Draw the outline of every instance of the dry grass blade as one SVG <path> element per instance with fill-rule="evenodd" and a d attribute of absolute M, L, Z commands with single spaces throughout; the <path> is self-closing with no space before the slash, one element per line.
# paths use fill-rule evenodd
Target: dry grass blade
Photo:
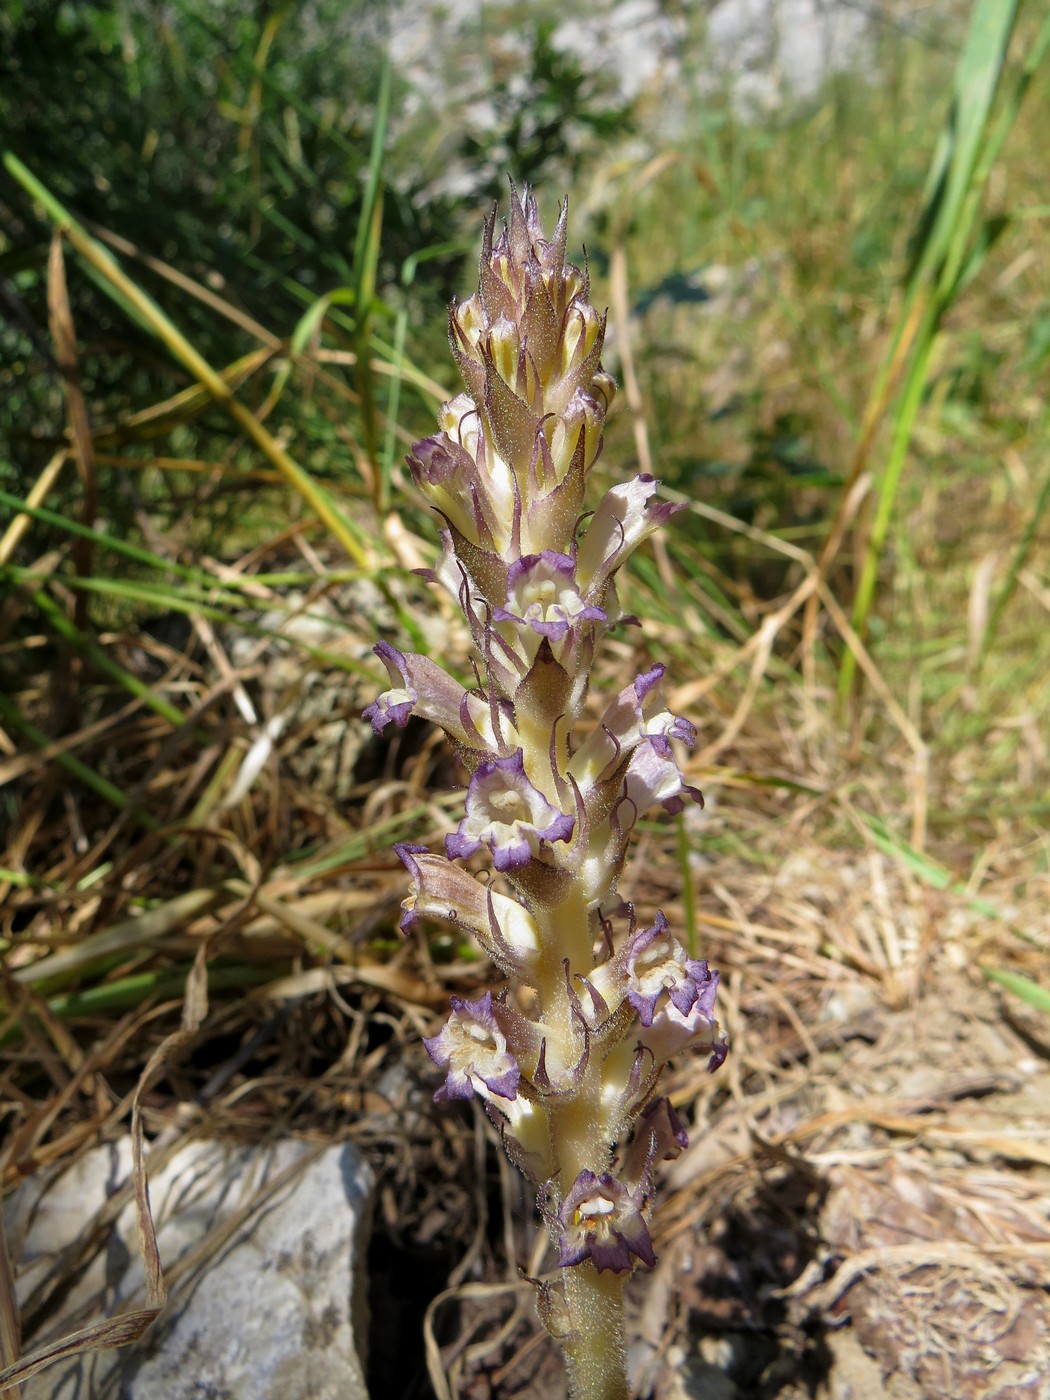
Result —
<path fill-rule="evenodd" d="M 217 891 L 202 889 L 189 891 L 153 909 L 78 941 L 73 947 L 50 955 L 14 971 L 14 978 L 23 985 L 31 985 L 80 970 L 114 953 L 146 948 L 175 931 L 183 928 L 213 905 L 219 897 Z"/>
<path fill-rule="evenodd" d="M 26 504 L 33 508 L 42 505 L 59 476 L 69 454 L 67 448 L 61 448 L 50 459 L 26 496 Z M 31 515 L 20 513 L 14 516 L 0 540 L 0 566 L 6 565 L 13 557 L 32 522 Z"/>
<path fill-rule="evenodd" d="M 60 1362 L 87 1352 L 127 1346 L 139 1340 L 158 1315 L 161 1307 L 157 1306 L 130 1311 L 115 1318 L 91 1325 L 35 1350 L 13 1365 L 5 1367 L 0 1373 L 0 1388 L 21 1384 L 40 1372 Z"/>
<path fill-rule="evenodd" d="M 487 1301 L 509 1295 L 528 1297 L 532 1291 L 532 1285 L 527 1281 L 489 1284 L 461 1284 L 446 1290 L 433 1299 L 427 1309 L 424 1325 L 424 1340 L 428 1373 L 436 1394 L 440 1400 L 454 1400 L 459 1393 L 458 1387 L 450 1386 L 446 1368 L 436 1338 L 434 1327 L 437 1314 L 447 1303 L 471 1299 Z"/>
<path fill-rule="evenodd" d="M 167 1295 L 150 1207 L 143 1144 L 142 1097 L 167 1063 L 192 1041 L 207 1013 L 207 948 L 202 944 L 186 985 L 182 1028 L 163 1040 L 145 1066 L 132 1100 L 131 1138 L 132 1144 L 132 1189 L 145 1277 L 145 1306 L 92 1325 L 40 1347 L 0 1373 L 0 1387 L 22 1383 L 40 1371 L 85 1352 L 126 1346 L 138 1340 L 163 1309 Z"/>
<path fill-rule="evenodd" d="M 48 300 L 50 326 L 56 361 L 63 379 L 68 429 L 82 493 L 81 519 L 84 526 L 92 528 L 97 513 L 98 491 L 92 434 L 79 373 L 75 331 L 66 282 L 61 233 L 56 230 L 52 236 L 49 259 Z M 93 551 L 89 538 L 79 537 L 74 540 L 72 554 L 75 569 L 81 578 L 88 578 L 92 573 Z M 89 626 L 90 596 L 86 593 L 78 593 L 74 602 L 73 623 L 83 633 Z"/>
<path fill-rule="evenodd" d="M 8 1249 L 2 1211 L 0 1214 L 0 1367 L 5 1369 L 18 1363 L 20 1351 L 20 1325 L 19 1308 Z M 19 1391 L 13 1387 L 0 1390 L 0 1400 L 18 1400 Z"/>

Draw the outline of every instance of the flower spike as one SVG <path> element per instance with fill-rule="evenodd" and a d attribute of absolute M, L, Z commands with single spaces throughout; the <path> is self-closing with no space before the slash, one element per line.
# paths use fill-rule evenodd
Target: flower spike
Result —
<path fill-rule="evenodd" d="M 442 726 L 469 772 L 462 816 L 445 836 L 445 856 L 413 842 L 395 846 L 411 880 L 399 921 L 404 933 L 433 918 L 470 934 L 506 980 L 503 990 L 453 998 L 447 1018 L 423 1044 L 444 1077 L 434 1096 L 442 1102 L 479 1097 L 509 1157 L 540 1189 L 539 1204 L 564 1274 L 561 1285 L 540 1285 L 541 1317 L 565 1351 L 573 1400 L 627 1395 L 621 1287 L 634 1267 L 656 1263 L 648 1224 L 657 1166 L 687 1148 L 685 1129 L 658 1085 L 668 1058 L 689 1049 L 717 1068 L 728 1048 L 714 1011 L 719 974 L 686 953 L 661 912 L 642 929 L 615 896 L 636 822 L 657 805 L 671 812 L 703 797 L 686 779 L 680 756 L 697 738 L 691 719 L 668 710 L 660 692 L 666 668 L 654 661 L 590 712 L 588 694 L 609 628 L 639 621 L 621 612 L 616 577 L 633 552 L 682 507 L 657 498 L 657 482 L 646 473 L 612 482 L 591 510 L 586 500 L 616 385 L 601 363 L 607 317 L 591 300 L 587 270 L 568 261 L 567 202 L 548 237 L 533 193 L 512 186 L 506 222 L 494 210 L 483 226 L 477 290 L 449 310 L 449 340 L 464 387 L 440 408 L 435 432 L 416 443 L 407 459 L 412 481 L 437 521 L 441 553 L 425 579 L 443 589 L 462 614 L 472 640 L 474 684 L 465 689 L 435 661 L 381 640 L 375 647 L 390 683 L 363 713 L 378 737 L 416 716 Z M 480 877 L 459 863 L 483 853 L 489 869 Z"/>

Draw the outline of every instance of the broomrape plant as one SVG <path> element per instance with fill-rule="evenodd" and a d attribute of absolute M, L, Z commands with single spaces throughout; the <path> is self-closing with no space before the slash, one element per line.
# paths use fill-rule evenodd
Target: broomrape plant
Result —
<path fill-rule="evenodd" d="M 616 1400 L 627 1395 L 623 1286 L 636 1265 L 656 1262 L 649 1230 L 655 1165 L 680 1153 L 688 1140 L 669 1099 L 657 1095 L 667 1058 L 693 1048 L 715 1069 L 728 1051 L 713 1010 L 719 974 L 687 954 L 661 913 L 643 929 L 615 898 L 633 827 L 656 803 L 673 812 L 702 795 L 684 781 L 673 746 L 696 738 L 692 724 L 664 708 L 660 690 L 665 668 L 657 663 L 609 700 L 597 726 L 577 735 L 597 650 L 610 627 L 639 621 L 620 612 L 614 577 L 636 547 L 679 508 L 655 501 L 656 481 L 644 474 L 610 488 L 591 512 L 584 503 L 588 476 L 601 451 L 603 423 L 616 386 L 600 363 L 606 321 L 590 303 L 588 274 L 566 261 L 567 203 L 548 241 L 532 194 L 511 187 L 510 220 L 497 235 L 495 210 L 484 227 L 478 294 L 450 308 L 450 340 L 466 389 L 441 408 L 438 434 L 416 443 L 408 461 L 415 482 L 442 522 L 440 559 L 430 578 L 446 588 L 462 610 L 474 638 L 477 686 L 466 690 L 429 658 L 376 644 L 392 684 L 365 712 L 377 733 L 416 714 L 442 726 L 471 774 L 463 819 L 439 856 L 411 843 L 394 847 L 412 877 L 400 928 L 433 917 L 471 932 L 507 980 L 505 989 L 473 1000 L 452 997 L 450 1018 L 425 1049 L 446 1075 L 437 1099 L 481 1097 L 512 1161 L 537 1185 L 539 1206 L 558 1254 L 560 1281 L 536 1281 L 541 1320 L 563 1347 L 576 1400 Z M 459 864 L 481 852 L 501 878 L 479 877 Z M 532 988 L 525 1015 L 513 995 L 516 987 Z M 612 919 L 628 924 L 618 939 Z"/>

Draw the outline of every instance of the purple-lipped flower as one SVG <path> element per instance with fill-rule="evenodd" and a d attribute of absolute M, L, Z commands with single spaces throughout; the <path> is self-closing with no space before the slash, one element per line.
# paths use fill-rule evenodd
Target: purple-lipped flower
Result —
<path fill-rule="evenodd" d="M 380 695 L 362 713 L 370 721 L 376 734 L 381 734 L 389 723 L 403 729 L 412 714 L 438 724 L 462 751 L 500 751 L 517 744 L 517 735 L 505 709 L 468 692 L 430 658 L 412 653 L 403 653 L 386 641 L 379 641 L 373 649 L 383 662 L 394 685 Z"/>
<path fill-rule="evenodd" d="M 677 1011 L 685 1017 L 699 1000 L 705 1014 L 712 1019 L 718 980 L 705 961 L 689 959 L 683 946 L 673 935 L 663 914 L 658 912 L 651 927 L 636 931 L 626 945 L 624 960 L 627 999 L 636 1011 L 643 1026 L 651 1027 L 658 1002 L 666 995 Z"/>
<path fill-rule="evenodd" d="M 558 1211 L 559 1241 L 559 1262 L 562 1267 L 572 1267 L 588 1257 L 599 1271 L 626 1272 L 632 1268 L 632 1255 L 651 1268 L 656 1261 L 648 1228 L 642 1211 L 647 1199 L 641 1185 L 632 1192 L 611 1172 L 596 1174 L 586 1169 L 580 1172 Z"/>
<path fill-rule="evenodd" d="M 492 993 L 487 990 L 479 1000 L 472 1001 L 453 996 L 451 1000 L 452 1014 L 437 1036 L 423 1039 L 427 1052 L 438 1066 L 448 1070 L 445 1082 L 435 1095 L 435 1100 L 469 1098 L 476 1092 L 483 1098 L 516 1099 L 521 1074 L 517 1061 L 508 1049 L 506 1038 L 494 1014 Z"/>
<path fill-rule="evenodd" d="M 661 759 L 674 762 L 669 740 L 676 739 L 691 747 L 696 737 L 695 727 L 682 716 L 674 715 L 664 707 L 660 685 L 667 668 L 658 663 L 621 690 L 606 708 L 598 725 L 574 754 L 570 764 L 570 771 L 583 793 L 648 739 Z"/>
<path fill-rule="evenodd" d="M 725 1033 L 709 1008 L 714 999 L 713 992 L 717 987 L 720 974 L 710 969 L 707 976 L 711 994 L 710 999 L 700 995 L 687 1012 L 683 1012 L 669 997 L 661 1004 L 650 1025 L 638 1034 L 639 1043 L 651 1053 L 656 1063 L 662 1063 L 683 1052 L 708 1054 L 708 1072 L 715 1072 L 728 1056 L 728 1043 Z"/>
<path fill-rule="evenodd" d="M 493 759 L 479 765 L 469 784 L 466 800 L 466 813 L 456 832 L 446 837 L 446 849 L 450 858 L 465 858 L 477 851 L 484 844 L 490 849 L 495 869 L 506 872 L 527 864 L 538 853 L 540 842 L 565 842 L 571 838 L 575 819 L 556 809 L 526 777 L 522 749 L 518 750 L 506 758 Z"/>
<path fill-rule="evenodd" d="M 624 804 L 629 810 L 620 816 L 621 823 L 628 832 L 636 820 L 653 806 L 659 804 L 672 815 L 681 811 L 687 798 L 702 807 L 705 801 L 700 790 L 686 782 L 665 735 L 648 736 L 633 751 L 624 782 Z"/>
<path fill-rule="evenodd" d="M 527 660 L 533 661 L 542 638 L 549 640 L 556 658 L 561 659 L 570 629 L 586 622 L 607 622 L 606 614 L 601 608 L 584 603 L 575 579 L 575 563 L 571 556 L 546 550 L 538 554 L 527 555 L 513 562 L 507 573 L 507 604 L 493 610 L 492 621 L 504 624 L 503 635 L 521 647 Z"/>

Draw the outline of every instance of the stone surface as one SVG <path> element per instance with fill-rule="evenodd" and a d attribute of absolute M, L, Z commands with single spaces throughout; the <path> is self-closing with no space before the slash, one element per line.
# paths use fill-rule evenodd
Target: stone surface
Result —
<path fill-rule="evenodd" d="M 580 110 L 563 112 L 559 135 L 569 159 L 620 159 L 628 148 L 641 161 L 694 130 L 699 113 L 724 89 L 741 115 L 757 117 L 812 98 L 830 75 L 846 71 L 876 78 L 875 35 L 902 10 L 901 32 L 909 30 L 908 8 L 893 0 L 860 5 L 854 0 L 705 0 L 703 4 L 669 5 L 662 0 L 581 0 L 569 8 L 557 0 L 531 0 L 526 23 L 517 0 L 392 0 L 386 10 L 390 52 L 403 92 L 392 123 L 393 147 L 390 177 L 397 181 L 399 143 L 406 153 L 405 173 L 411 183 L 423 176 L 429 193 L 469 199 L 515 166 L 516 154 L 505 140 L 511 113 L 515 114 L 523 144 L 536 141 L 558 93 L 542 86 L 552 80 L 553 61 L 541 61 L 540 33 L 580 89 Z M 621 114 L 630 109 L 626 144 L 588 130 L 588 116 Z M 938 0 L 923 17 L 932 24 L 944 0 Z M 469 151 L 463 147 L 463 133 L 470 132 Z"/>
<path fill-rule="evenodd" d="M 362 1278 L 373 1187 L 371 1172 L 355 1149 L 345 1144 L 327 1148 L 317 1157 L 309 1144 L 288 1140 L 272 1146 L 232 1149 L 215 1142 L 192 1143 L 151 1177 L 150 1192 L 161 1257 L 171 1286 L 168 1306 L 141 1343 L 120 1351 L 88 1354 L 39 1374 L 24 1386 L 23 1400 L 306 1400 L 367 1400 L 361 1356 L 367 1325 Z M 55 1252 L 70 1244 L 130 1173 L 130 1143 L 124 1141 L 92 1151 L 44 1189 L 34 1180 L 15 1196 L 7 1211 L 9 1238 L 17 1266 L 20 1301 L 46 1276 Z M 132 1208 L 126 1207 L 46 1329 L 46 1338 L 62 1336 L 105 1315 L 142 1305 L 142 1271 Z M 27 1340 L 34 1347 L 46 1339 L 43 1334 Z"/>

